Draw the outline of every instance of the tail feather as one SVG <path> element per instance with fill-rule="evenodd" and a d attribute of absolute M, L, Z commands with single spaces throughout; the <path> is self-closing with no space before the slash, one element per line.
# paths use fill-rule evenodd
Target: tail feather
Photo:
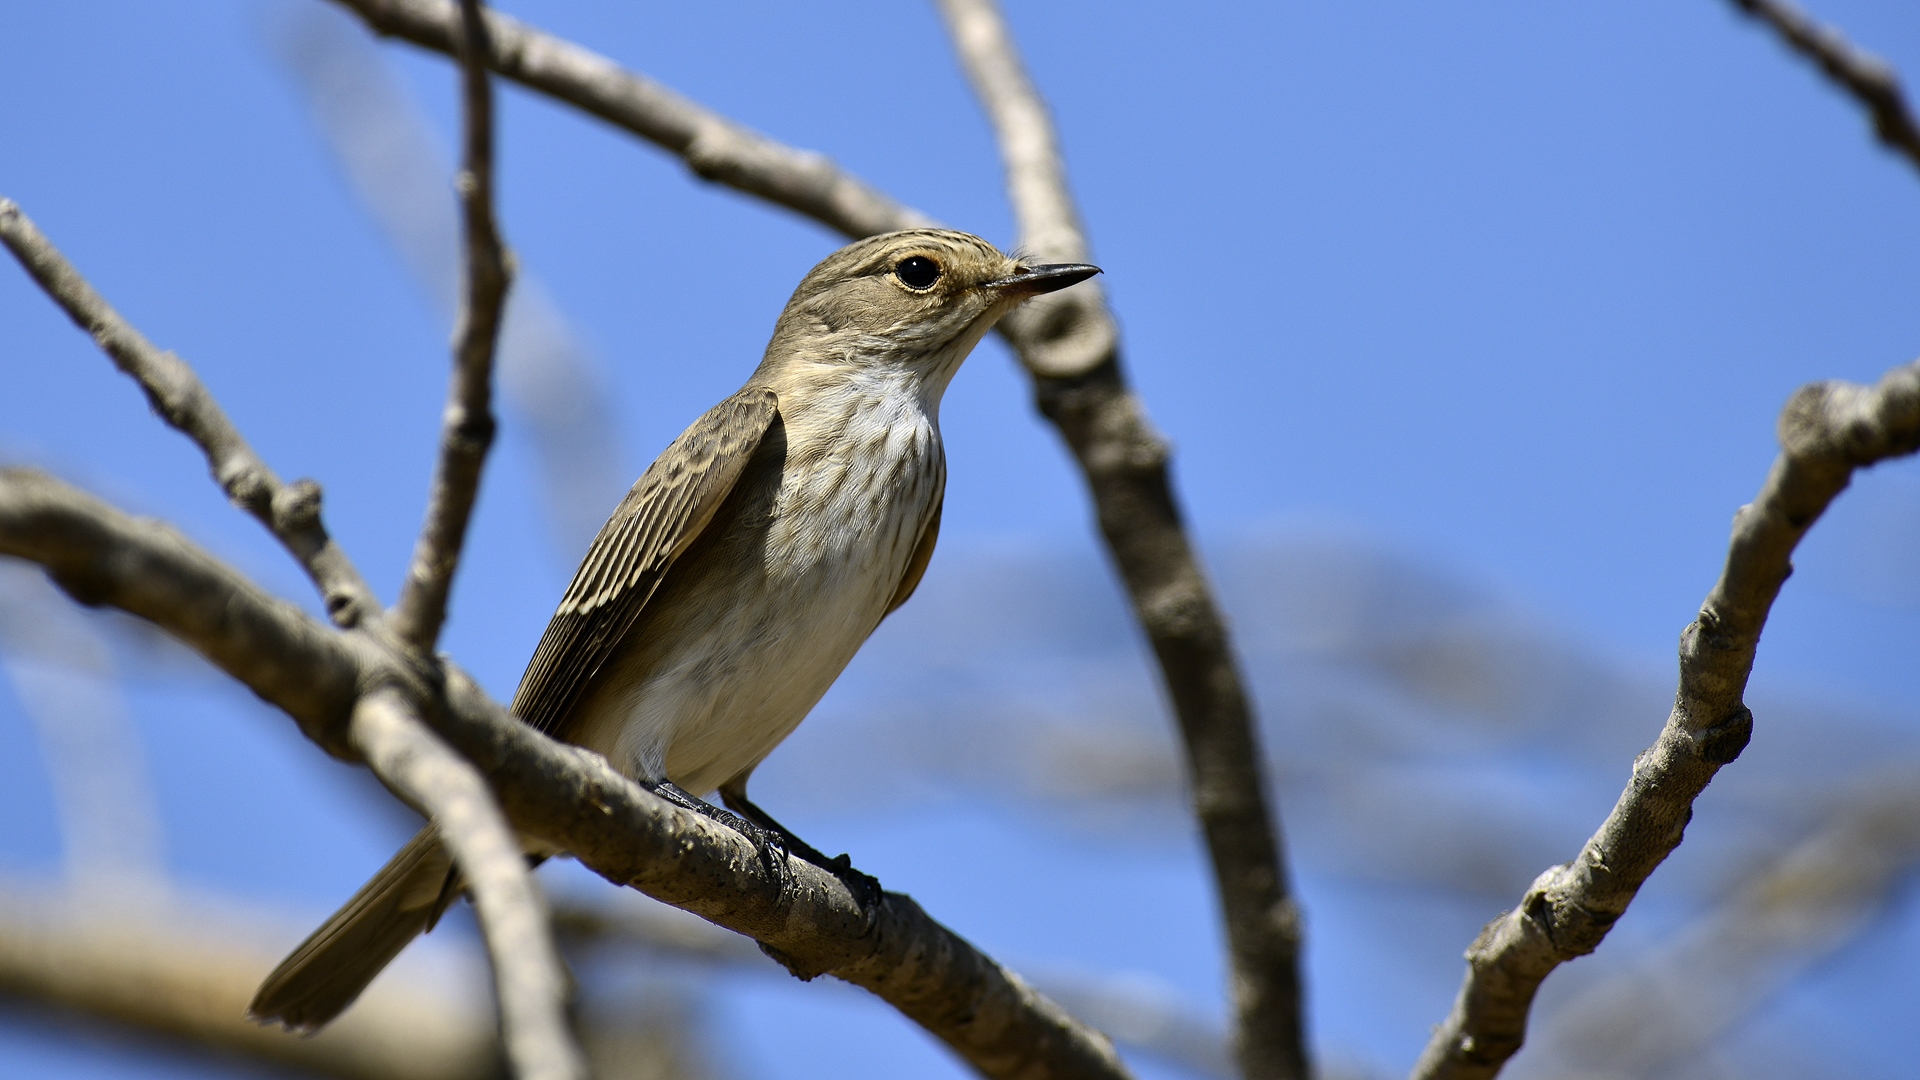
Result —
<path fill-rule="evenodd" d="M 298 1031 L 316 1031 L 342 1013 L 407 944 L 433 926 L 460 889 L 452 858 L 431 825 L 420 832 L 332 917 L 291 953 L 264 981 L 249 1006 L 249 1016 L 260 1022 L 277 1022 Z"/>

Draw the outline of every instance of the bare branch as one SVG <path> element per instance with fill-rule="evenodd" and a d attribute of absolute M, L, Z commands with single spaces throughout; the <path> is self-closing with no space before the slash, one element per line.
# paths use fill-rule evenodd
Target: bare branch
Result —
<path fill-rule="evenodd" d="M 1648 957 L 1563 1002 L 1542 1025 L 1526 1056 L 1512 1066 L 1530 1076 L 1604 1075 L 1622 1080 L 1678 1075 L 1795 976 L 1857 938 L 1890 903 L 1890 894 L 1907 882 L 1920 850 L 1920 771 L 1909 763 L 1858 782 L 1812 834 L 1772 857 L 1733 890 L 1719 907 Z"/>
<path fill-rule="evenodd" d="M 515 719 L 450 663 L 439 680 L 365 633 L 334 634 L 293 607 L 272 598 L 162 525 L 132 520 L 97 500 L 30 470 L 0 470 L 0 552 L 37 561 L 76 600 L 119 607 L 162 626 L 298 721 L 311 738 L 343 757 L 353 756 L 340 737 L 362 687 L 387 686 L 417 708 L 430 726 L 484 773 L 516 831 L 571 853 L 596 873 L 755 939 L 800 978 L 830 974 L 870 990 L 941 1039 L 986 1076 L 1028 1079 L 1128 1076 L 1108 1042 L 898 893 L 866 910 L 839 878 L 797 858 L 776 875 L 748 838 L 657 798 L 621 775 L 596 754 L 556 742 Z"/>
<path fill-rule="evenodd" d="M 1907 104 L 1897 74 L 1884 61 L 1853 46 L 1838 30 L 1819 24 L 1786 0 L 1731 0 L 1741 11 L 1773 28 L 1787 44 L 1816 64 L 1831 81 L 1855 98 L 1869 112 L 1877 137 L 1888 147 L 1907 158 L 1916 168 L 1920 168 L 1920 130 Z"/>
<path fill-rule="evenodd" d="M 494 220 L 493 119 L 492 92 L 485 59 L 490 52 L 480 0 L 461 0 L 460 62 L 463 94 L 463 165 L 456 184 L 463 212 L 466 288 L 455 331 L 454 362 L 438 460 L 426 517 L 393 618 L 397 635 L 424 653 L 431 653 L 445 619 L 448 598 L 480 482 L 480 475 L 496 429 L 491 403 L 493 364 L 511 269 Z"/>
<path fill-rule="evenodd" d="M 749 130 L 583 48 L 534 29 L 497 13 L 488 13 L 487 26 L 493 49 L 489 64 L 500 75 L 567 102 L 640 136 L 683 158 L 696 174 L 789 208 L 852 237 L 932 224 L 932 220 L 841 171 L 823 155 L 793 149 Z M 373 30 L 454 56 L 458 17 L 452 3 L 441 0 L 335 0 L 359 15 Z"/>
<path fill-rule="evenodd" d="M 338 736 L 357 696 L 362 660 L 346 639 L 333 633 L 294 606 L 269 596 L 162 523 L 131 519 L 94 498 L 30 469 L 0 469 L 0 553 L 38 562 L 64 591 L 83 604 L 113 606 L 158 624 L 301 724 L 307 735 L 338 756 L 349 756 Z"/>
<path fill-rule="evenodd" d="M 1194 809 L 1207 839 L 1228 932 L 1236 1017 L 1236 1052 L 1243 1077 L 1304 1079 L 1309 1073 L 1299 967 L 1300 922 L 1281 852 L 1281 837 L 1270 803 L 1257 731 L 1222 619 L 1182 526 L 1167 468 L 1168 451 L 1119 371 L 1117 330 L 1100 294 L 1084 286 L 1044 297 L 1011 320 L 1005 331 L 1035 379 L 1043 412 L 1060 428 L 1082 466 L 1098 507 L 1101 526 L 1152 643 L 1175 704 L 1188 756 Z M 1087 249 L 1046 108 L 1026 72 L 994 0 L 939 0 L 961 59 L 997 130 L 1023 247 L 1050 261 L 1086 261 Z"/>
<path fill-rule="evenodd" d="M 179 1042 L 345 1080 L 494 1080 L 501 1075 L 493 1032 L 477 1010 L 462 1010 L 413 983 L 384 981 L 368 990 L 366 1005 L 310 1039 L 247 1021 L 244 1010 L 262 973 L 270 969 L 279 955 L 271 934 L 251 932 L 225 912 L 193 911 L 175 905 L 109 904 L 64 893 L 38 895 L 11 888 L 0 889 L 0 997 L 64 1009 Z"/>
<path fill-rule="evenodd" d="M 352 715 L 351 739 L 370 767 L 398 796 L 427 815 L 447 844 L 468 887 L 494 968 L 503 1042 L 515 1076 L 524 1080 L 578 1080 L 586 1075 L 584 1063 L 567 1024 L 568 977 L 552 941 L 545 903 L 531 878 L 522 850 L 482 779 L 469 764 L 424 727 L 405 701 L 388 689 L 363 697 Z"/>
<path fill-rule="evenodd" d="M 1766 616 L 1789 572 L 1793 548 L 1860 467 L 1920 449 L 1920 361 L 1891 371 L 1875 388 L 1831 381 L 1802 387 L 1786 405 L 1778 425 L 1782 450 L 1755 502 L 1737 512 L 1724 572 L 1681 637 L 1679 686 L 1672 711 L 1656 743 L 1636 759 L 1631 780 L 1610 815 L 1572 863 L 1549 868 L 1531 885 L 1518 907 L 1488 924 L 1467 952 L 1469 970 L 1450 1014 L 1436 1030 L 1412 1075 L 1420 1080 L 1491 1078 L 1521 1046 L 1534 993 L 1555 966 L 1595 950 L 1645 880 L 1680 842 L 1695 800 L 1720 767 L 1739 755 L 1751 735 L 1752 716 L 1742 699 Z"/>
<path fill-rule="evenodd" d="M 322 494 L 318 483 L 304 479 L 285 485 L 247 443 L 189 366 L 173 353 L 159 350 L 105 301 L 10 199 L 0 198 L 0 238 L 36 282 L 144 391 L 155 413 L 201 447 L 213 476 L 232 501 L 265 524 L 303 566 L 321 594 L 331 618 L 344 627 L 378 615 L 382 609 L 355 567 L 328 535 L 320 518 Z"/>

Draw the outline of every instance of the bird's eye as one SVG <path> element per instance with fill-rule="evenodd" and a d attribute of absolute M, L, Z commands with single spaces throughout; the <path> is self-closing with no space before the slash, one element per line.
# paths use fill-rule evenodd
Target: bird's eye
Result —
<path fill-rule="evenodd" d="M 915 290 L 926 290 L 938 281 L 942 273 L 942 269 L 938 263 L 931 258 L 915 255 L 902 260 L 894 267 L 894 274 L 904 285 Z"/>

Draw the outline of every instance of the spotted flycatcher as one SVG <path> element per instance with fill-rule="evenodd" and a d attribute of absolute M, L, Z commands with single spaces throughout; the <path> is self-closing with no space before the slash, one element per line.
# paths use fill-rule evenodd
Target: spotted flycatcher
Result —
<path fill-rule="evenodd" d="M 742 388 L 694 422 L 642 475 L 595 538 L 524 673 L 511 710 L 539 730 L 599 752 L 619 770 L 661 796 L 739 827 L 784 870 L 786 851 L 872 884 L 841 859 L 827 860 L 746 799 L 749 774 L 808 714 L 881 620 L 910 597 L 928 565 L 939 529 L 946 474 L 937 410 L 947 384 L 984 333 L 1025 299 L 1072 285 L 1099 272 L 1093 265 L 1026 265 L 971 234 L 925 228 L 870 237 L 840 249 L 807 274 L 782 312 L 762 362 Z M 311 1031 L 337 1016 L 405 945 L 432 925 L 461 887 L 449 854 L 430 825 L 268 977 L 250 1007 L 254 1017 Z M 717 790 L 742 821 L 695 798 Z"/>

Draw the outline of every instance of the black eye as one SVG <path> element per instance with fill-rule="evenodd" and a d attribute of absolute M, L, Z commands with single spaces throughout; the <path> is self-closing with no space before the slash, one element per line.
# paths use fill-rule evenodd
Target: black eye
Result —
<path fill-rule="evenodd" d="M 942 270 L 939 264 L 932 259 L 924 256 L 912 256 L 900 261 L 894 268 L 895 276 L 908 287 L 917 290 L 929 289 L 941 276 Z"/>

